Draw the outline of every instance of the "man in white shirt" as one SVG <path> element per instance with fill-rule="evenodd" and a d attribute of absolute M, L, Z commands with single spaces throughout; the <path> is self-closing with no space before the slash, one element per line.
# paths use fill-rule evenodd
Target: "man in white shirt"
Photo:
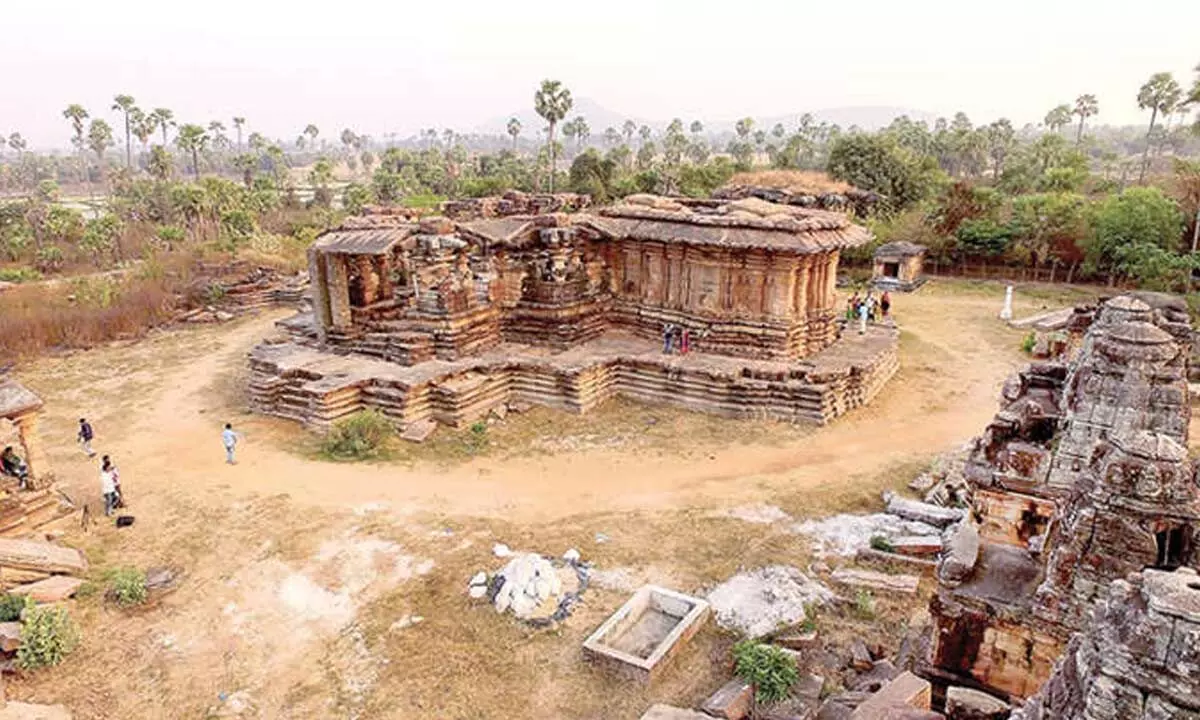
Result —
<path fill-rule="evenodd" d="M 227 464 L 235 464 L 235 459 L 234 455 L 236 446 L 239 438 L 238 434 L 233 430 L 231 424 L 227 423 L 222 434 L 223 444 L 225 448 L 227 457 Z"/>

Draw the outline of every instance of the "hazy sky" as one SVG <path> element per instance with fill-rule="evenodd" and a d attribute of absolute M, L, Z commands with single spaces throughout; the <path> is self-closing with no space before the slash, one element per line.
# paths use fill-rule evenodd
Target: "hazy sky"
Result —
<path fill-rule="evenodd" d="M 1135 98 L 1139 85 L 1155 71 L 1170 71 L 1188 87 L 1200 58 L 1200 0 L 1009 0 L 999 3 L 970 0 L 739 0 L 735 1 L 611 0 L 596 3 L 451 0 L 446 2 L 206 0 L 188 3 L 141 0 L 9 0 L 0 4 L 0 132 L 20 131 L 35 146 L 65 145 L 70 131 L 60 111 L 74 101 L 117 124 L 110 108 L 115 93 L 131 93 L 142 107 L 169 106 L 181 121 L 204 122 L 244 115 L 250 129 L 291 140 L 311 121 L 329 138 L 347 126 L 381 139 L 388 131 L 407 135 L 424 126 L 468 128 L 530 105 L 534 88 L 543 77 L 560 79 L 575 93 L 619 113 L 665 122 L 674 116 L 714 121 L 861 105 L 901 106 L 948 115 L 961 108 L 978 124 L 1006 115 L 1019 124 L 1039 121 L 1052 106 L 1088 91 L 1098 96 L 1103 124 L 1143 123 Z"/>

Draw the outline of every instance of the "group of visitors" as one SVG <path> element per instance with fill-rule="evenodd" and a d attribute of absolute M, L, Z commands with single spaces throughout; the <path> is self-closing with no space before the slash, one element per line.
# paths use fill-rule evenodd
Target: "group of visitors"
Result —
<path fill-rule="evenodd" d="M 881 296 L 875 297 L 872 291 L 868 290 L 865 296 L 860 296 L 857 291 L 848 299 L 845 318 L 848 322 L 859 321 L 859 334 L 865 334 L 867 325 L 888 318 L 891 308 L 891 299 L 889 291 L 884 291 Z"/>
<path fill-rule="evenodd" d="M 674 354 L 687 355 L 691 350 L 691 335 L 690 330 L 686 327 L 667 322 L 663 327 L 663 354 Z"/>
<path fill-rule="evenodd" d="M 0 474 L 17 479 L 21 490 L 28 489 L 28 478 L 29 472 L 27 464 L 17 455 L 12 446 L 6 446 L 0 456 Z"/>

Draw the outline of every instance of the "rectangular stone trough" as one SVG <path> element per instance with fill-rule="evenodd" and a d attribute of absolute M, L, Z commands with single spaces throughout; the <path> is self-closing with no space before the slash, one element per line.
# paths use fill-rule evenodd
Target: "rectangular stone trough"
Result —
<path fill-rule="evenodd" d="M 710 606 L 706 601 L 653 585 L 646 585 L 641 588 L 585 641 L 583 646 L 585 657 L 627 678 L 648 684 L 658 675 L 670 657 L 696 633 L 710 614 Z"/>

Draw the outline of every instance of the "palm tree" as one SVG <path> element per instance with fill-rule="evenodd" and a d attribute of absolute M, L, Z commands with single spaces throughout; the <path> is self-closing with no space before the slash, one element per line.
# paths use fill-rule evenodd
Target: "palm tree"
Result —
<path fill-rule="evenodd" d="M 647 125 L 641 125 L 638 129 L 638 134 L 641 141 L 640 145 L 644 146 L 650 139 L 652 135 L 652 129 Z"/>
<path fill-rule="evenodd" d="M 303 130 L 303 134 L 309 138 L 309 147 L 315 150 L 317 146 L 317 139 L 319 135 L 319 128 L 314 124 L 309 123 Z"/>
<path fill-rule="evenodd" d="M 576 116 L 574 121 L 575 123 L 575 137 L 577 145 L 577 152 L 581 151 L 586 144 L 590 136 L 590 127 L 586 120 L 583 116 Z"/>
<path fill-rule="evenodd" d="M 63 112 L 63 117 L 70 120 L 74 133 L 72 142 L 80 156 L 80 181 L 85 182 L 85 171 L 86 163 L 84 159 L 85 142 L 84 137 L 84 121 L 89 117 L 89 113 L 80 104 L 71 104 Z"/>
<path fill-rule="evenodd" d="M 534 103 L 537 114 L 548 122 L 548 143 L 551 161 L 549 181 L 550 192 L 554 192 L 554 183 L 556 170 L 557 150 L 555 143 L 555 130 L 557 125 L 567 114 L 573 105 L 573 101 L 570 91 L 558 81 L 544 80 L 539 89 L 535 93 Z"/>
<path fill-rule="evenodd" d="M 1085 94 L 1078 97 L 1075 102 L 1074 114 L 1079 116 L 1079 123 L 1077 133 L 1077 145 L 1081 142 L 1085 122 L 1087 118 L 1094 116 L 1098 114 L 1098 102 L 1096 96 L 1091 94 Z"/>
<path fill-rule="evenodd" d="M 175 125 L 173 113 L 170 109 L 164 108 L 156 108 L 151 112 L 150 116 L 154 118 L 156 126 L 162 133 L 163 145 L 164 149 L 168 143 L 168 128 Z"/>
<path fill-rule="evenodd" d="M 139 108 L 134 107 L 131 112 L 131 128 L 133 136 L 138 139 L 142 147 L 142 153 L 147 152 L 147 144 L 150 137 L 154 134 L 155 126 L 154 122 L 150 120 L 146 113 Z"/>
<path fill-rule="evenodd" d="M 185 124 L 179 128 L 176 141 L 180 149 L 191 154 L 192 161 L 193 177 L 199 179 L 199 155 L 207 146 L 209 139 L 204 127 L 194 124 Z"/>
<path fill-rule="evenodd" d="M 231 119 L 235 128 L 237 136 L 237 148 L 239 155 L 242 151 L 242 137 L 243 127 L 246 121 L 244 117 L 235 116 Z"/>
<path fill-rule="evenodd" d="M 605 130 L 603 135 L 605 142 L 608 146 L 613 147 L 620 143 L 621 137 L 620 133 L 613 127 L 609 126 Z"/>
<path fill-rule="evenodd" d="M 506 127 L 507 134 L 512 137 L 513 147 L 513 152 L 516 153 L 517 149 L 518 138 L 521 132 L 522 125 L 519 119 L 515 117 L 511 117 L 508 121 Z"/>
<path fill-rule="evenodd" d="M 738 137 L 745 141 L 749 137 L 754 125 L 754 119 L 747 117 L 736 122 L 735 127 L 735 131 Z"/>
<path fill-rule="evenodd" d="M 626 120 L 622 126 L 622 132 L 625 138 L 627 144 L 631 144 L 633 136 L 637 130 L 637 125 L 631 120 Z"/>
<path fill-rule="evenodd" d="M 104 155 L 107 149 L 114 144 L 112 130 L 108 123 L 102 119 L 93 119 L 89 127 L 87 138 L 88 147 L 96 154 L 98 168 L 102 178 L 104 175 Z"/>
<path fill-rule="evenodd" d="M 1146 138 L 1146 145 L 1139 177 L 1139 183 L 1143 181 L 1148 168 L 1150 144 L 1153 131 L 1159 113 L 1167 114 L 1173 111 L 1181 96 L 1182 90 L 1171 74 L 1166 72 L 1154 73 L 1147 82 L 1140 88 L 1137 98 L 1139 109 L 1150 109 L 1152 113 Z"/>
<path fill-rule="evenodd" d="M 698 120 L 694 120 L 690 125 L 690 132 L 694 135 L 698 135 L 703 131 L 704 127 L 702 123 Z"/>
<path fill-rule="evenodd" d="M 132 96 L 123 94 L 115 96 L 112 110 L 122 112 L 124 116 L 127 168 L 132 168 L 131 140 L 132 134 L 132 111 L 136 110 L 135 101 Z"/>
<path fill-rule="evenodd" d="M 1063 104 L 1052 109 L 1046 116 L 1043 123 L 1053 132 L 1057 132 L 1070 123 L 1073 110 L 1069 105 Z"/>

